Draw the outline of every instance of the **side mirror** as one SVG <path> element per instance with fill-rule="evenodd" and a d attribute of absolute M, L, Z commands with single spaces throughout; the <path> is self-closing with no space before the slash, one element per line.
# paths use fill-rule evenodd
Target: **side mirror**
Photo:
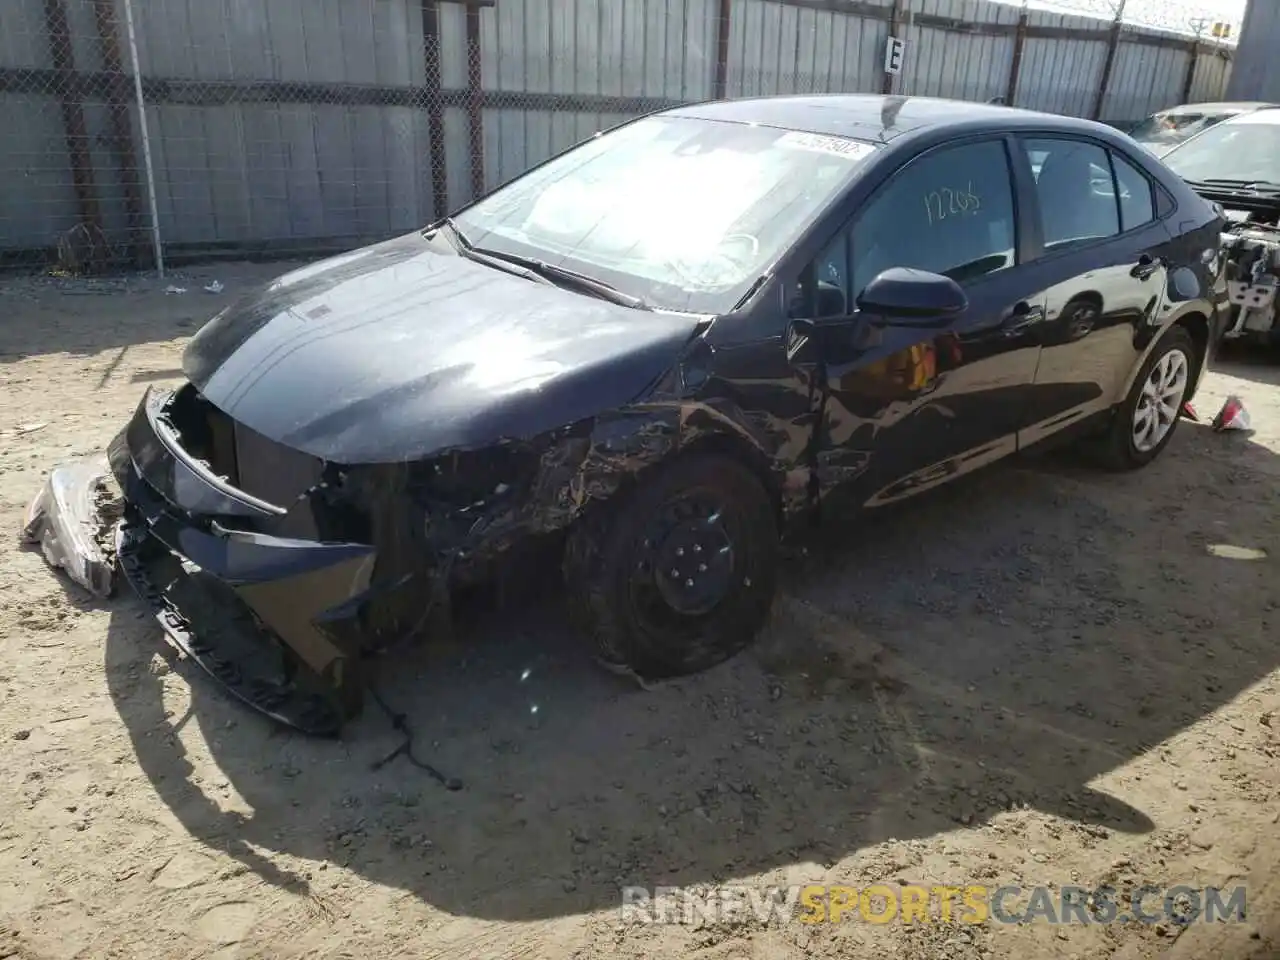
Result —
<path fill-rule="evenodd" d="M 857 297 L 858 311 L 881 318 L 882 323 L 898 326 L 927 328 L 942 326 L 967 308 L 968 302 L 964 291 L 953 279 L 937 274 L 916 269 L 899 267 L 886 270 L 876 276 Z"/>

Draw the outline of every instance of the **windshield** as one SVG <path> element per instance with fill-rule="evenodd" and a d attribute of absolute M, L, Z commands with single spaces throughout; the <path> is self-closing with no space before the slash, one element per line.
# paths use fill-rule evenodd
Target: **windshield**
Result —
<path fill-rule="evenodd" d="M 875 147 L 863 142 L 738 123 L 660 116 L 643 119 L 597 136 L 502 187 L 452 218 L 474 247 L 537 259 L 594 277 L 660 308 L 712 313 L 726 313 L 845 186 Z"/>
<path fill-rule="evenodd" d="M 1246 115 L 1212 127 L 1175 148 L 1162 158 L 1167 166 L 1184 179 L 1198 181 L 1211 180 L 1236 180 L 1247 183 L 1256 182 L 1280 183 L 1280 111 L 1268 111 L 1263 113 Z"/>

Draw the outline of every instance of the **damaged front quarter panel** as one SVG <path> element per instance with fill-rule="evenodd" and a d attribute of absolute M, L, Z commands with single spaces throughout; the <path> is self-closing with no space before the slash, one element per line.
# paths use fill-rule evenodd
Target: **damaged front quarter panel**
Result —
<path fill-rule="evenodd" d="M 341 495 L 360 505 L 357 510 L 370 518 L 369 540 L 378 553 L 374 582 L 395 586 L 369 596 L 362 619 L 367 649 L 383 648 L 417 633 L 425 621 L 423 597 L 429 595 L 436 625 L 447 625 L 450 587 L 487 574 L 523 541 L 563 532 L 592 507 L 623 493 L 640 475 L 687 449 L 712 445 L 748 463 L 774 497 L 782 515 L 795 515 L 811 505 L 809 471 L 804 462 L 810 444 L 811 424 L 747 413 L 711 387 L 715 351 L 696 335 L 667 370 L 633 403 L 524 439 L 502 439 L 484 447 L 443 451 L 421 461 L 344 469 Z"/>
<path fill-rule="evenodd" d="M 582 421 L 526 441 L 504 441 L 477 451 L 451 451 L 422 464 L 358 469 L 350 477 L 359 486 L 358 474 L 364 470 L 381 472 L 373 538 L 380 560 L 380 579 L 402 580 L 429 566 L 432 580 L 446 579 L 463 570 L 486 567 L 526 539 L 564 531 L 592 506 L 618 495 L 642 474 L 683 450 L 700 444 L 719 443 L 732 447 L 737 455 L 753 460 L 774 493 L 784 488 L 784 473 L 766 455 L 762 444 L 739 420 L 712 405 L 698 401 L 675 399 L 642 403 Z M 474 492 L 471 496 L 445 498 L 437 495 L 441 478 Z"/>

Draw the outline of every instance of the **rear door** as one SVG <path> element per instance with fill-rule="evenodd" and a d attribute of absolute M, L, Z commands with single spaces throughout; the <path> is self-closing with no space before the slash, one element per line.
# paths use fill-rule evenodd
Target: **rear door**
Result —
<path fill-rule="evenodd" d="M 1019 445 L 1027 446 L 1108 409 L 1117 401 L 1146 341 L 1145 333 L 1158 326 L 1176 245 L 1160 215 L 1169 202 L 1136 163 L 1101 142 L 1064 136 L 1031 136 L 1017 138 L 1035 183 L 1029 206 L 1036 216 L 1041 252 L 1029 268 L 1046 290 L 1046 313 L 1037 338 L 1042 346 L 1030 396 L 1030 422 L 1024 428 Z"/>
<path fill-rule="evenodd" d="M 847 480 L 845 491 L 857 505 L 876 505 L 900 499 L 1014 451 L 1040 348 L 1027 331 L 1038 327 L 1044 315 L 1043 290 L 1018 264 L 1022 258 L 1010 139 L 994 135 L 945 144 L 911 158 L 875 191 L 850 222 L 835 232 L 824 253 L 802 271 L 792 317 L 832 318 L 847 314 L 846 339 L 826 342 L 828 390 L 818 465 L 819 483 L 824 492 Z M 897 327 L 855 309 L 857 295 L 877 274 L 891 267 L 911 267 L 949 275 L 966 289 L 968 310 L 935 329 Z"/>

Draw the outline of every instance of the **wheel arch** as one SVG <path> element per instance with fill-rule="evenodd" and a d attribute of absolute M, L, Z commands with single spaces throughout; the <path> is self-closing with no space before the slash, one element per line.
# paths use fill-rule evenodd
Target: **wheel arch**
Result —
<path fill-rule="evenodd" d="M 736 461 L 750 471 L 762 485 L 769 497 L 776 518 L 780 523 L 783 518 L 783 478 L 766 453 L 745 436 L 725 429 L 719 429 L 698 436 L 680 449 L 674 456 L 679 457 L 701 455 L 713 455 Z"/>
<path fill-rule="evenodd" d="M 1197 351 L 1195 363 L 1192 394 L 1198 386 L 1205 367 L 1210 345 L 1211 325 L 1208 316 L 1203 312 L 1196 310 L 1183 315 L 1176 320 L 1174 325 L 1183 327 L 1190 334 Z"/>
<path fill-rule="evenodd" d="M 1193 383 L 1197 388 L 1204 367 L 1209 345 L 1210 324 L 1206 313 L 1197 305 L 1180 313 L 1154 333 L 1136 358 L 1112 401 L 1114 405 L 1122 403 L 1129 394 L 1136 379 L 1154 350 L 1173 329 L 1180 328 L 1186 331 L 1191 338 L 1196 349 L 1196 356 L 1192 359 L 1195 365 Z"/>

